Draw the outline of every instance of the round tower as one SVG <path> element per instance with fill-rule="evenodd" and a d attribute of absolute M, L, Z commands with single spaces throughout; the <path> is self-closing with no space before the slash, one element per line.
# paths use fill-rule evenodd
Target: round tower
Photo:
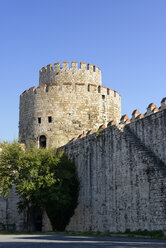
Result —
<path fill-rule="evenodd" d="M 113 119 L 118 124 L 121 116 L 121 96 L 114 90 L 102 86 L 101 73 L 99 68 L 90 64 L 80 63 L 80 68 L 78 68 L 77 62 L 72 62 L 71 68 L 69 68 L 68 62 L 63 62 L 63 66 L 61 68 L 60 63 L 55 63 L 54 66 L 48 65 L 40 70 L 39 75 L 39 86 L 30 88 L 30 89 L 23 92 L 20 97 L 19 129 L 19 133 L 22 142 L 27 144 L 32 141 L 36 143 L 40 147 L 59 147 L 69 142 L 73 137 L 77 137 L 80 133 L 84 132 L 86 134 L 87 131 L 93 129 L 95 132 L 101 124 L 106 124 Z"/>

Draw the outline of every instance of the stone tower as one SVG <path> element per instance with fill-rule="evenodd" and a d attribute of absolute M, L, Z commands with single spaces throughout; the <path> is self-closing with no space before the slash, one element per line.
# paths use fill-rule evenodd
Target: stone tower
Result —
<path fill-rule="evenodd" d="M 31 141 L 35 142 L 38 147 L 59 147 L 69 142 L 73 137 L 77 137 L 80 133 L 84 132 L 86 135 L 86 132 L 92 129 L 96 131 L 101 124 L 105 124 L 112 120 L 114 120 L 118 124 L 121 117 L 121 96 L 114 90 L 102 86 L 101 72 L 99 68 L 95 66 L 81 62 L 79 69 L 77 62 L 73 62 L 70 69 L 68 62 L 63 62 L 63 66 L 61 67 L 59 62 L 54 64 L 54 67 L 50 64 L 42 68 L 39 73 L 39 87 L 32 87 L 21 94 L 20 99 L 19 134 L 22 142 L 27 144 Z"/>

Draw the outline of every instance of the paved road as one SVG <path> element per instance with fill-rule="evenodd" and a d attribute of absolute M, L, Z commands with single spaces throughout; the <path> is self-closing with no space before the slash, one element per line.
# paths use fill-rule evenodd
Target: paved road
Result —
<path fill-rule="evenodd" d="M 0 235 L 0 248 L 166 248 L 166 241 L 152 240 L 139 239 L 121 238 L 117 238 L 109 237 L 107 238 L 103 237 L 99 237 L 69 236 L 64 236 L 44 235 Z"/>

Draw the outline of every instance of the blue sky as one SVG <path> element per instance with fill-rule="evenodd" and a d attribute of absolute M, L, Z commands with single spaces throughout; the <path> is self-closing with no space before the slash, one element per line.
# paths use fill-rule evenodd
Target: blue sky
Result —
<path fill-rule="evenodd" d="M 11 141 L 18 136 L 19 102 L 19 95 L 26 89 L 38 85 L 38 76 L 40 68 L 50 63 L 66 61 L 80 61 L 97 65 L 102 71 L 103 85 L 110 87 L 118 91 L 122 97 L 122 114 L 127 113 L 130 117 L 133 110 L 137 108 L 144 114 L 149 103 L 154 102 L 159 108 L 161 99 L 166 96 L 166 0 L 86 0 L 82 1 L 76 0 L 49 0 L 45 1 L 41 0 L 0 0 L 0 84 L 1 88 L 0 93 L 0 141 Z"/>

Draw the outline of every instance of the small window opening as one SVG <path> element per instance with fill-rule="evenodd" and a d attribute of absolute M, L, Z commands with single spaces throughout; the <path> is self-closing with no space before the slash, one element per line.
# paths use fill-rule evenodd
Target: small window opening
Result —
<path fill-rule="evenodd" d="M 40 125 L 41 121 L 41 117 L 38 117 L 38 122 Z"/>
<path fill-rule="evenodd" d="M 116 91 L 114 91 L 114 97 L 116 97 Z"/>
<path fill-rule="evenodd" d="M 102 95 L 102 99 L 104 100 L 105 99 L 105 95 Z"/>
<path fill-rule="evenodd" d="M 90 114 L 88 114 L 88 118 L 90 121 L 91 117 Z"/>
<path fill-rule="evenodd" d="M 110 91 L 107 87 L 107 95 L 110 95 Z"/>
<path fill-rule="evenodd" d="M 88 85 L 88 93 L 90 90 L 90 85 Z"/>
<path fill-rule="evenodd" d="M 45 135 L 41 135 L 39 140 L 40 148 L 46 148 L 46 136 Z"/>
<path fill-rule="evenodd" d="M 52 116 L 48 116 L 48 122 L 51 123 L 52 121 Z"/>

